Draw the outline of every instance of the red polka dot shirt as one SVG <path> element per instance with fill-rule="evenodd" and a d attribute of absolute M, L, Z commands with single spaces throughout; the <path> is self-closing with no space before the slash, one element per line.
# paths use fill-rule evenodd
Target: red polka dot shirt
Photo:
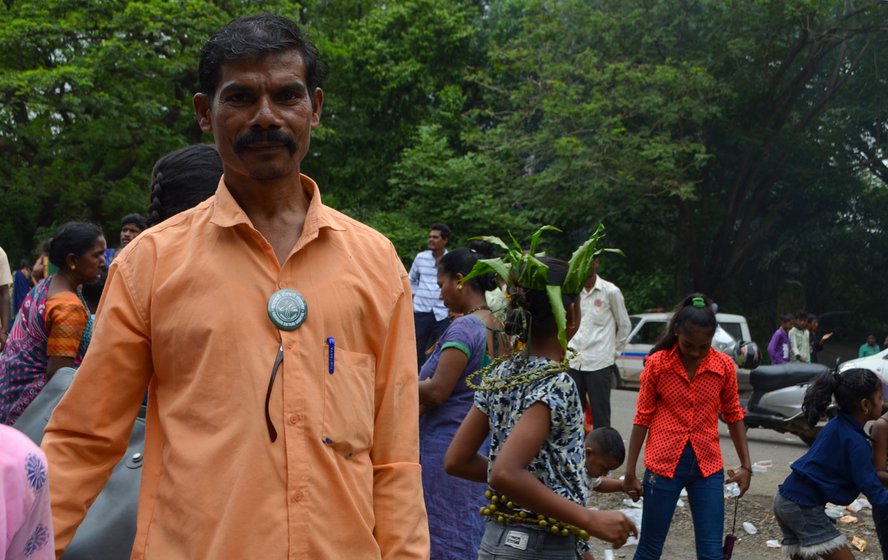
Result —
<path fill-rule="evenodd" d="M 641 377 L 641 386 L 637 402 L 634 424 L 649 428 L 644 455 L 645 468 L 659 475 L 673 477 L 681 454 L 687 442 L 690 441 L 703 476 L 708 476 L 723 469 L 718 430 L 718 411 L 729 425 L 743 420 L 745 412 L 739 403 L 737 378 L 734 362 L 725 354 L 711 348 L 700 364 L 693 380 L 689 380 L 676 346 L 669 350 L 659 351 L 647 358 Z"/>

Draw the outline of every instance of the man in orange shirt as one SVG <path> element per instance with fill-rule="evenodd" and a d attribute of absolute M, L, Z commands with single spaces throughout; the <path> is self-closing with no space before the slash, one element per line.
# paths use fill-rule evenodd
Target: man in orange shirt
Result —
<path fill-rule="evenodd" d="M 390 242 L 372 229 L 322 204 L 318 186 L 299 169 L 321 115 L 323 66 L 315 49 L 289 19 L 260 15 L 236 20 L 217 32 L 202 50 L 199 74 L 202 89 L 193 100 L 201 129 L 213 133 L 225 170 L 215 196 L 143 233 L 120 252 L 111 266 L 90 350 L 69 391 L 53 415 L 42 444 L 49 460 L 57 555 L 61 555 L 127 445 L 130 430 L 146 388 L 148 392 L 147 426 L 138 525 L 132 558 L 184 559 L 203 558 L 428 558 L 429 541 L 418 460 L 418 395 L 409 279 Z"/>

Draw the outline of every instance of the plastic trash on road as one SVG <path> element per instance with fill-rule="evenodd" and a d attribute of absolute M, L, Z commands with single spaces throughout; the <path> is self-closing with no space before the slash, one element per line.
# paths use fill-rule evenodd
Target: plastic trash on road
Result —
<path fill-rule="evenodd" d="M 842 507 L 831 503 L 827 503 L 825 507 L 825 511 L 826 515 L 832 519 L 836 519 L 836 520 L 845 515 L 845 509 Z"/>
<path fill-rule="evenodd" d="M 865 550 L 867 546 L 867 541 L 857 536 L 852 536 L 851 541 L 851 547 L 861 552 Z"/>
<path fill-rule="evenodd" d="M 755 473 L 762 473 L 766 472 L 773 467 L 773 461 L 769 459 L 763 460 L 754 462 L 752 466 L 752 471 Z"/>
<path fill-rule="evenodd" d="M 750 522 L 744 522 L 743 521 L 742 526 L 745 532 L 750 535 L 754 535 L 757 534 L 757 528 Z"/>
<path fill-rule="evenodd" d="M 872 508 L 870 502 L 864 497 L 860 497 L 847 506 L 846 509 L 852 513 L 856 513 L 865 508 Z"/>
<path fill-rule="evenodd" d="M 623 509 L 619 511 L 626 515 L 635 525 L 638 531 L 638 538 L 630 536 L 623 546 L 630 546 L 638 544 L 638 539 L 641 535 L 642 509 Z"/>
<path fill-rule="evenodd" d="M 766 540 L 766 544 L 768 548 L 781 548 L 781 545 L 779 540 L 774 539 Z"/>

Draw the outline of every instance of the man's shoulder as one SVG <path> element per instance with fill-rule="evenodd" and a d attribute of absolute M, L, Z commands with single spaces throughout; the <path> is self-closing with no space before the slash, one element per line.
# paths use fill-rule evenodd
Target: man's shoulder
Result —
<path fill-rule="evenodd" d="M 599 275 L 597 285 L 603 290 L 607 292 L 616 292 L 621 293 L 620 288 L 615 284 L 602 278 Z"/>

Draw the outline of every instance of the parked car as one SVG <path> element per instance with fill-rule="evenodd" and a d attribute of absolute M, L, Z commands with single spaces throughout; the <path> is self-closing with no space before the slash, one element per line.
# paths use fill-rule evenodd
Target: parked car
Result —
<path fill-rule="evenodd" d="M 876 373 L 881 379 L 884 384 L 888 383 L 888 348 L 874 355 L 853 359 L 842 363 L 838 366 L 839 372 L 854 368 L 863 368 L 868 369 Z"/>
<path fill-rule="evenodd" d="M 619 375 L 615 377 L 613 385 L 619 388 L 640 386 L 640 375 L 643 369 L 645 359 L 653 346 L 664 334 L 670 313 L 645 313 L 630 316 L 632 327 L 627 345 L 617 360 L 617 367 Z M 750 341 L 751 337 L 746 318 L 740 315 L 720 313 L 716 315 L 719 325 L 713 339 L 713 347 L 730 355 L 738 341 Z M 742 385 L 748 384 L 748 370 L 737 373 Z"/>

